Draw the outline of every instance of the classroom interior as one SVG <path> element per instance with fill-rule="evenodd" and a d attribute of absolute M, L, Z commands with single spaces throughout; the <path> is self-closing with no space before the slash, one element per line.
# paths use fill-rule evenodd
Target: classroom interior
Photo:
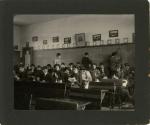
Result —
<path fill-rule="evenodd" d="M 14 81 L 14 109 L 25 110 L 88 110 L 111 111 L 134 111 L 135 103 L 134 105 L 135 68 L 135 20 L 133 14 L 118 14 L 114 15 L 102 14 L 51 14 L 49 15 L 18 15 L 14 16 L 13 37 L 13 41 L 14 52 L 13 63 L 14 67 L 13 71 Z M 87 80 L 83 79 L 85 74 L 89 74 Z M 36 71 L 40 69 L 40 72 Z"/>

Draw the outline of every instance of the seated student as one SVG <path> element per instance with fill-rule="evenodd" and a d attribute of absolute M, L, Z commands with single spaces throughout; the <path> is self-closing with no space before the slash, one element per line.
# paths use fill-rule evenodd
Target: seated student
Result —
<path fill-rule="evenodd" d="M 116 69 L 117 75 L 119 78 L 119 79 L 123 79 L 124 78 L 124 74 L 122 65 L 117 65 Z"/>
<path fill-rule="evenodd" d="M 129 67 L 131 66 L 129 64 L 125 64 L 124 71 L 124 78 L 128 80 L 128 89 L 130 94 L 133 95 L 134 94 L 134 90 L 135 78 L 135 72 L 133 67 Z"/>
<path fill-rule="evenodd" d="M 52 72 L 52 68 L 51 64 L 47 64 L 47 68 L 49 73 L 51 74 Z"/>
<path fill-rule="evenodd" d="M 87 69 L 91 68 L 92 64 L 92 62 L 89 57 L 89 55 L 86 51 L 84 54 L 84 57 L 82 59 L 82 65 Z"/>
<path fill-rule="evenodd" d="M 128 86 L 128 81 L 124 79 L 123 82 L 122 87 L 117 89 L 116 91 L 119 91 L 121 95 L 121 98 L 122 102 L 130 101 L 133 102 L 133 98 L 130 94 L 127 86 Z M 113 79 L 121 79 L 119 77 L 121 76 L 118 76 L 118 72 L 116 71 L 111 72 L 113 73 L 112 78 Z M 124 83 L 125 83 L 125 84 L 124 85 Z"/>
<path fill-rule="evenodd" d="M 69 83 L 68 79 L 70 75 L 70 71 L 68 67 L 65 67 L 64 70 L 64 72 L 62 72 L 62 81 L 67 84 Z"/>
<path fill-rule="evenodd" d="M 109 74 L 105 67 L 103 63 L 100 63 L 99 67 L 100 73 L 100 79 L 107 79 L 108 78 L 108 74 Z"/>
<path fill-rule="evenodd" d="M 62 74 L 60 69 L 60 65 L 59 64 L 55 64 L 54 67 L 54 71 L 52 73 L 53 82 L 58 83 L 62 83 Z"/>
<path fill-rule="evenodd" d="M 73 73 L 73 69 L 74 65 L 73 63 L 69 63 L 68 69 L 69 68 L 71 75 Z"/>
<path fill-rule="evenodd" d="M 45 65 L 42 69 L 42 74 L 41 81 L 43 82 L 47 82 L 51 83 L 52 81 L 52 77 L 50 73 L 48 71 L 47 67 Z"/>
<path fill-rule="evenodd" d="M 26 72 L 27 70 L 27 76 L 29 78 L 27 79 L 32 81 L 36 78 L 35 77 L 36 68 L 34 64 L 31 64 L 31 66 L 28 66 Z"/>
<path fill-rule="evenodd" d="M 80 71 L 81 67 L 81 64 L 82 63 L 78 62 L 77 61 L 76 66 Z"/>
<path fill-rule="evenodd" d="M 19 70 L 16 74 L 17 81 L 18 80 L 24 81 L 27 80 L 27 76 L 26 71 L 24 67 L 25 66 L 21 66 L 20 65 Z"/>
<path fill-rule="evenodd" d="M 83 88 L 88 89 L 89 83 L 90 82 L 92 81 L 92 77 L 89 71 L 84 67 L 81 68 L 80 77 L 80 83 Z"/>
<path fill-rule="evenodd" d="M 14 81 L 19 81 L 20 78 L 17 76 L 17 73 L 14 69 L 13 71 L 13 75 Z"/>
<path fill-rule="evenodd" d="M 61 68 L 61 72 L 65 72 L 64 71 L 66 67 L 65 63 L 61 63 L 60 68 Z"/>
<path fill-rule="evenodd" d="M 99 69 L 98 69 L 96 64 L 93 64 L 92 67 L 91 73 L 93 81 L 95 82 L 99 82 L 100 81 L 100 77 L 101 73 L 100 73 Z"/>
<path fill-rule="evenodd" d="M 111 72 L 115 71 L 117 66 L 121 65 L 122 59 L 119 53 L 119 50 L 116 51 L 111 54 L 111 56 L 109 60 L 110 66 L 110 70 Z M 111 74 L 112 76 L 112 73 Z"/>
<path fill-rule="evenodd" d="M 78 69 L 75 65 L 73 68 L 73 73 L 69 75 L 68 81 L 72 84 L 70 85 L 73 86 L 79 87 L 81 85 L 79 84 L 80 78 L 80 74 Z"/>
<path fill-rule="evenodd" d="M 41 81 L 42 79 L 43 72 L 42 69 L 40 65 L 39 66 L 38 64 L 37 69 L 35 73 L 35 81 Z"/>
<path fill-rule="evenodd" d="M 134 72 L 130 71 L 128 78 L 128 88 L 130 95 L 132 95 L 133 97 L 134 93 L 135 81 L 135 76 Z"/>
<path fill-rule="evenodd" d="M 125 62 L 123 72 L 124 72 L 124 76 L 127 80 L 128 79 L 130 72 L 130 67 L 128 63 L 126 63 Z"/>

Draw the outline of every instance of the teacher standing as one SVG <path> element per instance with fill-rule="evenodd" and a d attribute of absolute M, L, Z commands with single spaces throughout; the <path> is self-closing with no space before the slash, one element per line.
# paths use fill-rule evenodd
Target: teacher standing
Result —
<path fill-rule="evenodd" d="M 61 65 L 62 61 L 61 59 L 61 55 L 62 54 L 58 53 L 57 52 L 56 57 L 54 61 L 54 65 L 57 64 Z"/>

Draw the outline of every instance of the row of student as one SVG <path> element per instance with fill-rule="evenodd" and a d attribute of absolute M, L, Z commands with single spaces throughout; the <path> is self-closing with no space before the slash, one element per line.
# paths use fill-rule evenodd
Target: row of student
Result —
<path fill-rule="evenodd" d="M 69 83 L 69 82 L 74 83 L 74 82 L 78 83 L 89 82 L 93 81 L 96 82 L 100 81 L 101 79 L 105 79 L 109 78 L 114 79 L 125 79 L 134 81 L 134 69 L 132 68 L 127 64 L 126 64 L 123 66 L 117 66 L 115 70 L 111 71 L 111 75 L 110 76 L 110 71 L 105 67 L 103 63 L 100 63 L 99 68 L 96 64 L 92 64 L 92 67 L 90 68 L 85 68 L 85 67 L 80 65 L 79 63 L 75 65 L 72 63 L 70 63 L 67 67 L 63 62 L 61 65 L 57 64 L 53 65 L 55 66 L 53 67 L 49 64 L 46 66 L 42 67 L 38 65 L 36 68 L 36 66 L 32 64 L 31 66 L 25 67 L 23 65 L 17 66 L 15 66 L 14 72 L 14 76 L 15 80 L 25 80 L 38 81 L 45 82 L 60 83 L 64 82 Z"/>
<path fill-rule="evenodd" d="M 88 69 L 80 65 L 79 64 L 75 65 L 72 63 L 69 64 L 69 66 L 66 66 L 63 62 L 61 65 L 57 64 L 53 65 L 55 66 L 53 68 L 49 63 L 48 65 L 43 67 L 39 66 L 32 65 L 28 67 L 25 68 L 23 65 L 17 66 L 15 67 L 14 72 L 14 79 L 17 80 L 26 80 L 42 82 L 55 83 L 65 83 L 69 85 L 78 86 L 78 87 L 88 89 L 89 82 L 93 82 L 91 81 L 98 82 L 102 80 L 100 79 L 105 79 L 109 78 L 114 79 L 124 79 L 128 80 L 128 87 L 121 89 L 122 95 L 123 96 L 127 98 L 129 100 L 133 100 L 134 89 L 133 91 L 133 89 L 135 81 L 134 80 L 134 70 L 127 64 L 121 67 L 116 67 L 116 70 L 113 71 L 111 76 L 109 77 L 106 69 L 103 63 L 102 64 L 101 62 L 99 67 L 95 64 L 93 64 L 91 69 Z"/>

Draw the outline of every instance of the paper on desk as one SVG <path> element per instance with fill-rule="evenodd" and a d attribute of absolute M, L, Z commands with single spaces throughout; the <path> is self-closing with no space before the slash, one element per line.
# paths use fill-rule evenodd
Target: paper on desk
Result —
<path fill-rule="evenodd" d="M 126 80 L 121 80 L 123 81 L 122 86 L 125 87 L 127 86 L 128 81 Z"/>

